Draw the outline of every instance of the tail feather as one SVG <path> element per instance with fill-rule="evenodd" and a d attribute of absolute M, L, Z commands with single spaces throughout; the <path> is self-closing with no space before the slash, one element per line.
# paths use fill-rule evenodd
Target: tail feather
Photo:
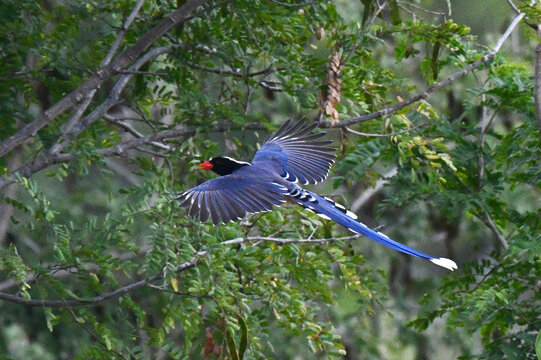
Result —
<path fill-rule="evenodd" d="M 336 204 L 333 200 L 322 197 L 316 194 L 303 189 L 301 190 L 297 188 L 289 194 L 298 204 L 326 219 L 332 220 L 354 232 L 367 237 L 377 242 L 401 252 L 420 258 L 426 259 L 437 265 L 448 269 L 452 271 L 458 269 L 456 263 L 449 259 L 430 256 L 391 239 L 386 235 L 371 229 L 363 223 L 356 221 L 356 215 L 345 209 L 342 205 Z"/>

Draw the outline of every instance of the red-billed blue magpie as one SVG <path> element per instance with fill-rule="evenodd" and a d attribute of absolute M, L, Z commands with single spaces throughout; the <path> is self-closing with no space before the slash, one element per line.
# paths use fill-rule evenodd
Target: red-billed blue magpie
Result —
<path fill-rule="evenodd" d="M 309 124 L 303 119 L 294 123 L 288 120 L 272 135 L 266 140 L 261 148 L 256 154 L 251 163 L 239 161 L 228 157 L 217 157 L 199 164 L 200 169 L 211 170 L 220 176 L 188 190 L 180 195 L 181 206 L 187 208 L 188 214 L 193 217 L 199 217 L 202 222 L 211 219 L 213 224 L 235 220 L 243 217 L 248 213 L 254 213 L 271 210 L 273 206 L 282 204 L 289 198 L 300 205 L 326 219 L 332 220 L 355 232 L 401 252 L 428 260 L 435 264 L 451 270 L 457 269 L 456 263 L 450 259 L 430 256 L 399 243 L 355 220 L 357 216 L 332 200 L 301 188 L 297 183 L 314 184 L 325 179 L 335 158 L 335 149 L 328 147 L 333 141 L 320 139 L 327 133 L 311 134 L 318 124 Z"/>

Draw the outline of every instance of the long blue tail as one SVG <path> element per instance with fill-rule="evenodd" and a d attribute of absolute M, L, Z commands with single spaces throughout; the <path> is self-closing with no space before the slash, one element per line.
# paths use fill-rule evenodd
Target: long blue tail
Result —
<path fill-rule="evenodd" d="M 330 199 L 324 198 L 316 194 L 300 188 L 298 188 L 290 192 L 289 196 L 295 200 L 300 205 L 326 219 L 334 221 L 354 232 L 360 234 L 384 245 L 404 253 L 421 258 L 426 259 L 437 265 L 444 267 L 452 271 L 458 268 L 456 263 L 450 259 L 430 256 L 393 240 L 381 233 L 371 229 L 362 223 L 355 220 L 357 216 L 340 205 Z"/>

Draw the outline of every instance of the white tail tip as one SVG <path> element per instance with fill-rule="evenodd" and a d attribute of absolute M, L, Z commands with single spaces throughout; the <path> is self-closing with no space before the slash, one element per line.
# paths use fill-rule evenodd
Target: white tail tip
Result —
<path fill-rule="evenodd" d="M 431 261 L 431 262 L 437 265 L 448 269 L 452 271 L 453 271 L 458 268 L 455 262 L 449 259 L 445 258 L 434 258 L 429 260 Z"/>

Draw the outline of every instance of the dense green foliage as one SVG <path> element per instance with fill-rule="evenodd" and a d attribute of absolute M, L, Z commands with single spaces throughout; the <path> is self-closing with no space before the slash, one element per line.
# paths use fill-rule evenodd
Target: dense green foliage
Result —
<path fill-rule="evenodd" d="M 534 359 L 540 357 L 541 302 L 540 131 L 535 121 L 533 64 L 535 33 L 524 26 L 514 54 L 506 50 L 450 85 L 411 105 L 369 121 L 359 121 L 346 127 L 325 113 L 325 101 L 331 98 L 331 88 L 339 92 L 338 102 L 328 101 L 344 121 L 377 111 L 411 97 L 481 58 L 492 44 L 452 17 L 451 1 L 438 8 L 429 1 L 387 1 L 382 9 L 376 1 L 314 1 L 301 6 L 284 6 L 290 1 L 211 1 L 191 14 L 190 18 L 154 42 L 147 51 L 168 48 L 139 67 L 112 75 L 98 88 L 81 120 L 74 115 L 84 101 L 57 117 L 0 160 L 1 181 L 15 181 L 0 197 L 0 218 L 9 219 L 7 228 L 0 230 L 0 322 L 0 352 L 5 359 L 159 359 L 196 358 L 263 359 L 315 358 L 410 359 Z M 197 168 L 199 162 L 221 154 L 249 160 L 267 134 L 288 118 L 318 119 L 335 141 L 339 156 L 327 181 L 316 190 L 350 206 L 375 186 L 374 194 L 354 209 L 365 224 L 382 227 L 390 237 L 431 254 L 453 258 L 460 267 L 451 274 L 425 261 L 400 254 L 362 238 L 339 239 L 352 234 L 292 204 L 217 227 L 191 219 L 178 206 L 174 195 L 211 177 Z M 136 3 L 132 1 L 6 1 L 0 5 L 0 141 L 4 141 L 99 70 Z M 186 1 L 145 1 L 115 53 L 120 54 Z M 120 79 L 130 80 L 120 94 L 95 121 L 84 121 L 112 96 Z M 530 23 L 541 23 L 538 9 L 519 2 Z M 39 168 L 32 168 L 43 156 L 56 159 Z M 486 30 L 491 41 L 502 35 Z M 30 300 L 60 300 L 40 305 Z M 304 239 L 326 239 L 319 242 L 300 242 Z M 27 172 L 12 172 L 25 164 Z M 50 150 L 63 143 L 59 153 Z"/>

